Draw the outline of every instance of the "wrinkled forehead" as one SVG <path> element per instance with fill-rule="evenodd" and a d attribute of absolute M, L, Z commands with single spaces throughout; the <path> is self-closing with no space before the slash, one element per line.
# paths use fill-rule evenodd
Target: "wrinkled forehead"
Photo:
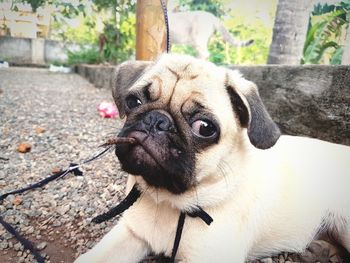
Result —
<path fill-rule="evenodd" d="M 223 68 L 218 67 L 211 63 L 186 56 L 170 55 L 163 55 L 160 59 L 143 77 L 136 85 L 143 85 L 152 84 L 149 91 L 154 99 L 160 100 L 164 103 L 166 103 L 173 107 L 180 105 L 183 107 L 191 107 L 191 104 L 196 103 L 208 105 L 219 103 L 219 99 L 225 90 L 226 72 Z"/>

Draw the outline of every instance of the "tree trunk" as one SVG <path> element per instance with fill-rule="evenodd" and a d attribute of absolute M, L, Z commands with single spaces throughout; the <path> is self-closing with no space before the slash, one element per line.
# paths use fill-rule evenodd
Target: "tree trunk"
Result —
<path fill-rule="evenodd" d="M 154 60 L 162 53 L 166 50 L 166 30 L 162 8 L 159 0 L 137 0 L 136 33 L 136 60 Z"/>
<path fill-rule="evenodd" d="M 350 65 L 350 23 L 348 26 L 346 38 L 344 50 L 342 58 L 342 64 L 345 65 Z"/>
<path fill-rule="evenodd" d="M 302 57 L 304 44 L 307 32 L 310 13 L 313 7 L 313 0 L 279 0 L 277 8 L 273 33 L 273 37 L 269 53 L 268 64 L 300 64 L 300 62 Z"/>

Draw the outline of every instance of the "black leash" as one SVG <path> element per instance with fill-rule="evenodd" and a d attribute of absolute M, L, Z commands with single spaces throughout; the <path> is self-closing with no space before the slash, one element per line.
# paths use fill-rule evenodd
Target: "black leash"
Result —
<path fill-rule="evenodd" d="M 92 222 L 97 223 L 101 223 L 110 219 L 122 213 L 134 204 L 134 203 L 141 195 L 141 191 L 137 188 L 136 184 L 135 184 L 132 189 L 129 193 L 124 200 L 122 200 L 120 204 L 119 204 L 115 207 L 111 209 L 107 212 L 96 217 L 92 219 Z"/>
<path fill-rule="evenodd" d="M 4 194 L 0 195 L 0 202 L 10 195 L 16 194 L 20 194 L 33 189 L 41 187 L 56 179 L 63 178 L 69 173 L 73 173 L 76 176 L 81 176 L 84 174 L 79 169 L 79 167 L 92 161 L 100 157 L 110 150 L 114 146 L 110 146 L 96 154 L 90 158 L 85 160 L 79 164 L 71 163 L 67 169 L 54 174 L 38 182 L 22 188 L 20 189 L 11 191 Z M 28 249 L 33 255 L 36 260 L 40 263 L 44 263 L 45 260 L 40 254 L 32 243 L 28 240 L 22 236 L 8 223 L 0 215 L 0 224 L 11 234 L 19 241 L 26 250 Z"/>
<path fill-rule="evenodd" d="M 175 258 L 178 250 L 182 234 L 186 216 L 187 215 L 194 218 L 198 217 L 204 221 L 209 226 L 213 221 L 212 217 L 204 211 L 201 207 L 197 206 L 193 211 L 189 212 L 181 212 L 178 221 L 174 243 L 171 257 L 169 262 L 175 262 Z M 135 184 L 132 189 L 122 202 L 107 212 L 96 217 L 91 222 L 97 223 L 101 223 L 110 219 L 122 213 L 133 205 L 141 195 L 141 191 L 137 188 L 137 184 Z"/>
<path fill-rule="evenodd" d="M 181 238 L 184 225 L 186 216 L 187 215 L 194 218 L 198 217 L 204 221 L 207 225 L 210 225 L 213 221 L 212 217 L 204 211 L 201 207 L 197 206 L 195 210 L 191 212 L 181 212 L 178 221 L 178 223 L 175 238 L 172 253 L 172 255 L 170 259 L 171 262 L 175 262 L 175 259 L 178 249 Z"/>
<path fill-rule="evenodd" d="M 92 157 L 86 160 L 79 164 L 73 163 L 71 163 L 67 169 L 54 174 L 38 182 L 25 187 L 20 189 L 8 192 L 4 194 L 0 195 L 0 201 L 1 201 L 10 195 L 23 193 L 29 190 L 30 190 L 41 187 L 52 181 L 61 177 L 65 177 L 68 173 L 72 173 L 77 176 L 82 176 L 83 174 L 79 169 L 80 166 L 88 163 L 98 158 L 108 151 L 109 151 L 112 146 L 110 146 L 105 149 Z"/>
<path fill-rule="evenodd" d="M 10 195 L 19 194 L 27 191 L 30 190 L 41 187 L 54 180 L 60 178 L 58 177 L 63 177 L 69 173 L 69 172 L 73 172 L 76 175 L 82 175 L 82 172 L 77 168 L 79 167 L 77 164 L 71 163 L 67 170 L 61 171 L 50 176 L 38 182 L 25 187 L 20 189 L 8 192 L 2 195 L 0 195 L 0 201 L 4 199 L 8 196 Z"/>
<path fill-rule="evenodd" d="M 170 260 L 171 262 L 175 262 L 175 259 L 179 245 L 181 238 L 185 221 L 186 215 L 186 213 L 182 212 L 181 212 L 179 217 L 174 242 L 172 253 Z"/>
<path fill-rule="evenodd" d="M 25 238 L 20 235 L 10 224 L 3 220 L 3 219 L 0 215 L 0 224 L 4 226 L 4 228 L 18 240 L 23 246 L 25 250 L 29 250 L 33 255 L 35 259 L 36 259 L 38 263 L 44 263 L 45 261 L 45 260 L 40 254 L 31 242 Z"/>
<path fill-rule="evenodd" d="M 169 53 L 170 47 L 170 41 L 169 26 L 169 22 L 168 17 L 166 4 L 164 0 L 160 0 L 163 12 L 165 25 L 166 27 L 166 53 Z"/>

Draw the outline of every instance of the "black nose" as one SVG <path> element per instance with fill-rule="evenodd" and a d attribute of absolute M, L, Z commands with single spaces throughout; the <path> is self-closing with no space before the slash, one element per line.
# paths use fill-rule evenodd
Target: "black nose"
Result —
<path fill-rule="evenodd" d="M 175 127 L 173 121 L 171 117 L 168 113 L 164 112 L 165 113 L 155 110 L 152 111 L 147 113 L 143 119 L 143 123 L 145 127 L 146 130 L 154 132 L 159 132 L 163 131 L 170 132 L 175 132 Z"/>

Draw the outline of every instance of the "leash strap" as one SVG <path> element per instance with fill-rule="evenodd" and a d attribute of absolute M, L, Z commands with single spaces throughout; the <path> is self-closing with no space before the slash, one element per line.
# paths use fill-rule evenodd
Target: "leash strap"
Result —
<path fill-rule="evenodd" d="M 10 195 L 16 194 L 20 194 L 33 189 L 41 187 L 56 179 L 63 178 L 69 173 L 73 173 L 76 176 L 82 176 L 83 172 L 78 168 L 82 165 L 90 162 L 100 157 L 110 150 L 114 146 L 110 146 L 96 154 L 92 157 L 83 161 L 81 164 L 71 163 L 67 169 L 54 174 L 38 182 L 22 188 L 20 189 L 11 191 L 4 194 L 0 195 L 0 202 Z M 44 263 L 45 260 L 36 249 L 34 245 L 28 240 L 22 236 L 8 223 L 0 216 L 0 224 L 11 234 L 22 244 L 24 248 L 29 250 L 37 261 L 39 263 Z"/>
<path fill-rule="evenodd" d="M 19 194 L 27 191 L 30 190 L 41 187 L 52 181 L 61 177 L 65 177 L 68 173 L 72 172 L 73 174 L 77 176 L 81 176 L 82 174 L 82 172 L 78 169 L 79 165 L 72 163 L 71 163 L 69 167 L 65 170 L 54 174 L 36 183 L 32 184 L 28 186 L 17 190 L 11 191 L 2 195 L 0 195 L 0 201 L 6 198 L 7 196 L 15 194 Z"/>
<path fill-rule="evenodd" d="M 119 204 L 115 207 L 111 209 L 107 212 L 96 217 L 92 219 L 92 222 L 97 223 L 101 223 L 110 219 L 122 213 L 134 204 L 137 199 L 141 196 L 141 191 L 138 189 L 136 184 L 135 184 L 132 189 L 129 193 L 124 200 L 122 200 L 120 204 Z"/>
<path fill-rule="evenodd" d="M 179 217 L 175 238 L 172 253 L 172 255 L 170 259 L 170 262 L 175 262 L 175 259 L 178 249 L 182 234 L 186 215 L 187 215 L 194 218 L 198 217 L 204 221 L 207 225 L 209 225 L 213 222 L 213 218 L 200 207 L 198 205 L 197 207 L 194 211 L 188 212 L 181 212 Z"/>
<path fill-rule="evenodd" d="M 4 199 L 10 195 L 23 193 L 29 190 L 35 189 L 43 186 L 56 179 L 65 177 L 68 173 L 72 172 L 75 176 L 82 176 L 83 174 L 81 170 L 79 170 L 79 167 L 84 164 L 88 163 L 100 157 L 108 151 L 112 146 L 111 146 L 98 153 L 92 157 L 82 162 L 81 164 L 71 163 L 67 169 L 54 174 L 38 182 L 25 187 L 20 189 L 8 192 L 4 194 L 0 195 L 0 201 L 4 200 Z"/>
<path fill-rule="evenodd" d="M 213 222 L 213 218 L 200 207 L 198 205 L 193 211 L 189 212 L 181 212 L 178 221 L 174 242 L 172 253 L 170 260 L 170 262 L 175 262 L 175 258 L 178 250 L 182 234 L 185 221 L 187 215 L 193 218 L 199 217 L 201 219 L 208 225 L 209 225 Z M 141 195 L 141 191 L 137 188 L 137 184 L 135 184 L 132 189 L 122 202 L 107 212 L 96 217 L 92 219 L 92 222 L 97 223 L 101 223 L 110 219 L 122 213 L 133 205 Z"/>
<path fill-rule="evenodd" d="M 38 263 L 44 263 L 45 261 L 45 260 L 36 249 L 32 243 L 28 240 L 20 235 L 15 229 L 0 216 L 0 224 L 11 234 L 22 244 L 25 250 L 29 250 L 33 255 L 35 259 L 36 259 Z"/>
<path fill-rule="evenodd" d="M 169 26 L 169 22 L 168 17 L 166 4 L 164 0 L 160 0 L 163 12 L 165 25 L 166 27 L 166 53 L 169 53 L 170 47 L 170 41 Z"/>
<path fill-rule="evenodd" d="M 207 225 L 209 225 L 213 222 L 213 218 L 201 208 L 202 207 L 197 206 L 196 210 L 195 210 L 191 212 L 187 212 L 187 215 L 194 218 L 197 217 L 201 218 Z"/>
<path fill-rule="evenodd" d="M 179 217 L 174 242 L 172 253 L 170 260 L 170 262 L 175 262 L 175 259 L 179 245 L 181 238 L 185 221 L 186 215 L 186 213 L 182 212 L 181 212 Z"/>

